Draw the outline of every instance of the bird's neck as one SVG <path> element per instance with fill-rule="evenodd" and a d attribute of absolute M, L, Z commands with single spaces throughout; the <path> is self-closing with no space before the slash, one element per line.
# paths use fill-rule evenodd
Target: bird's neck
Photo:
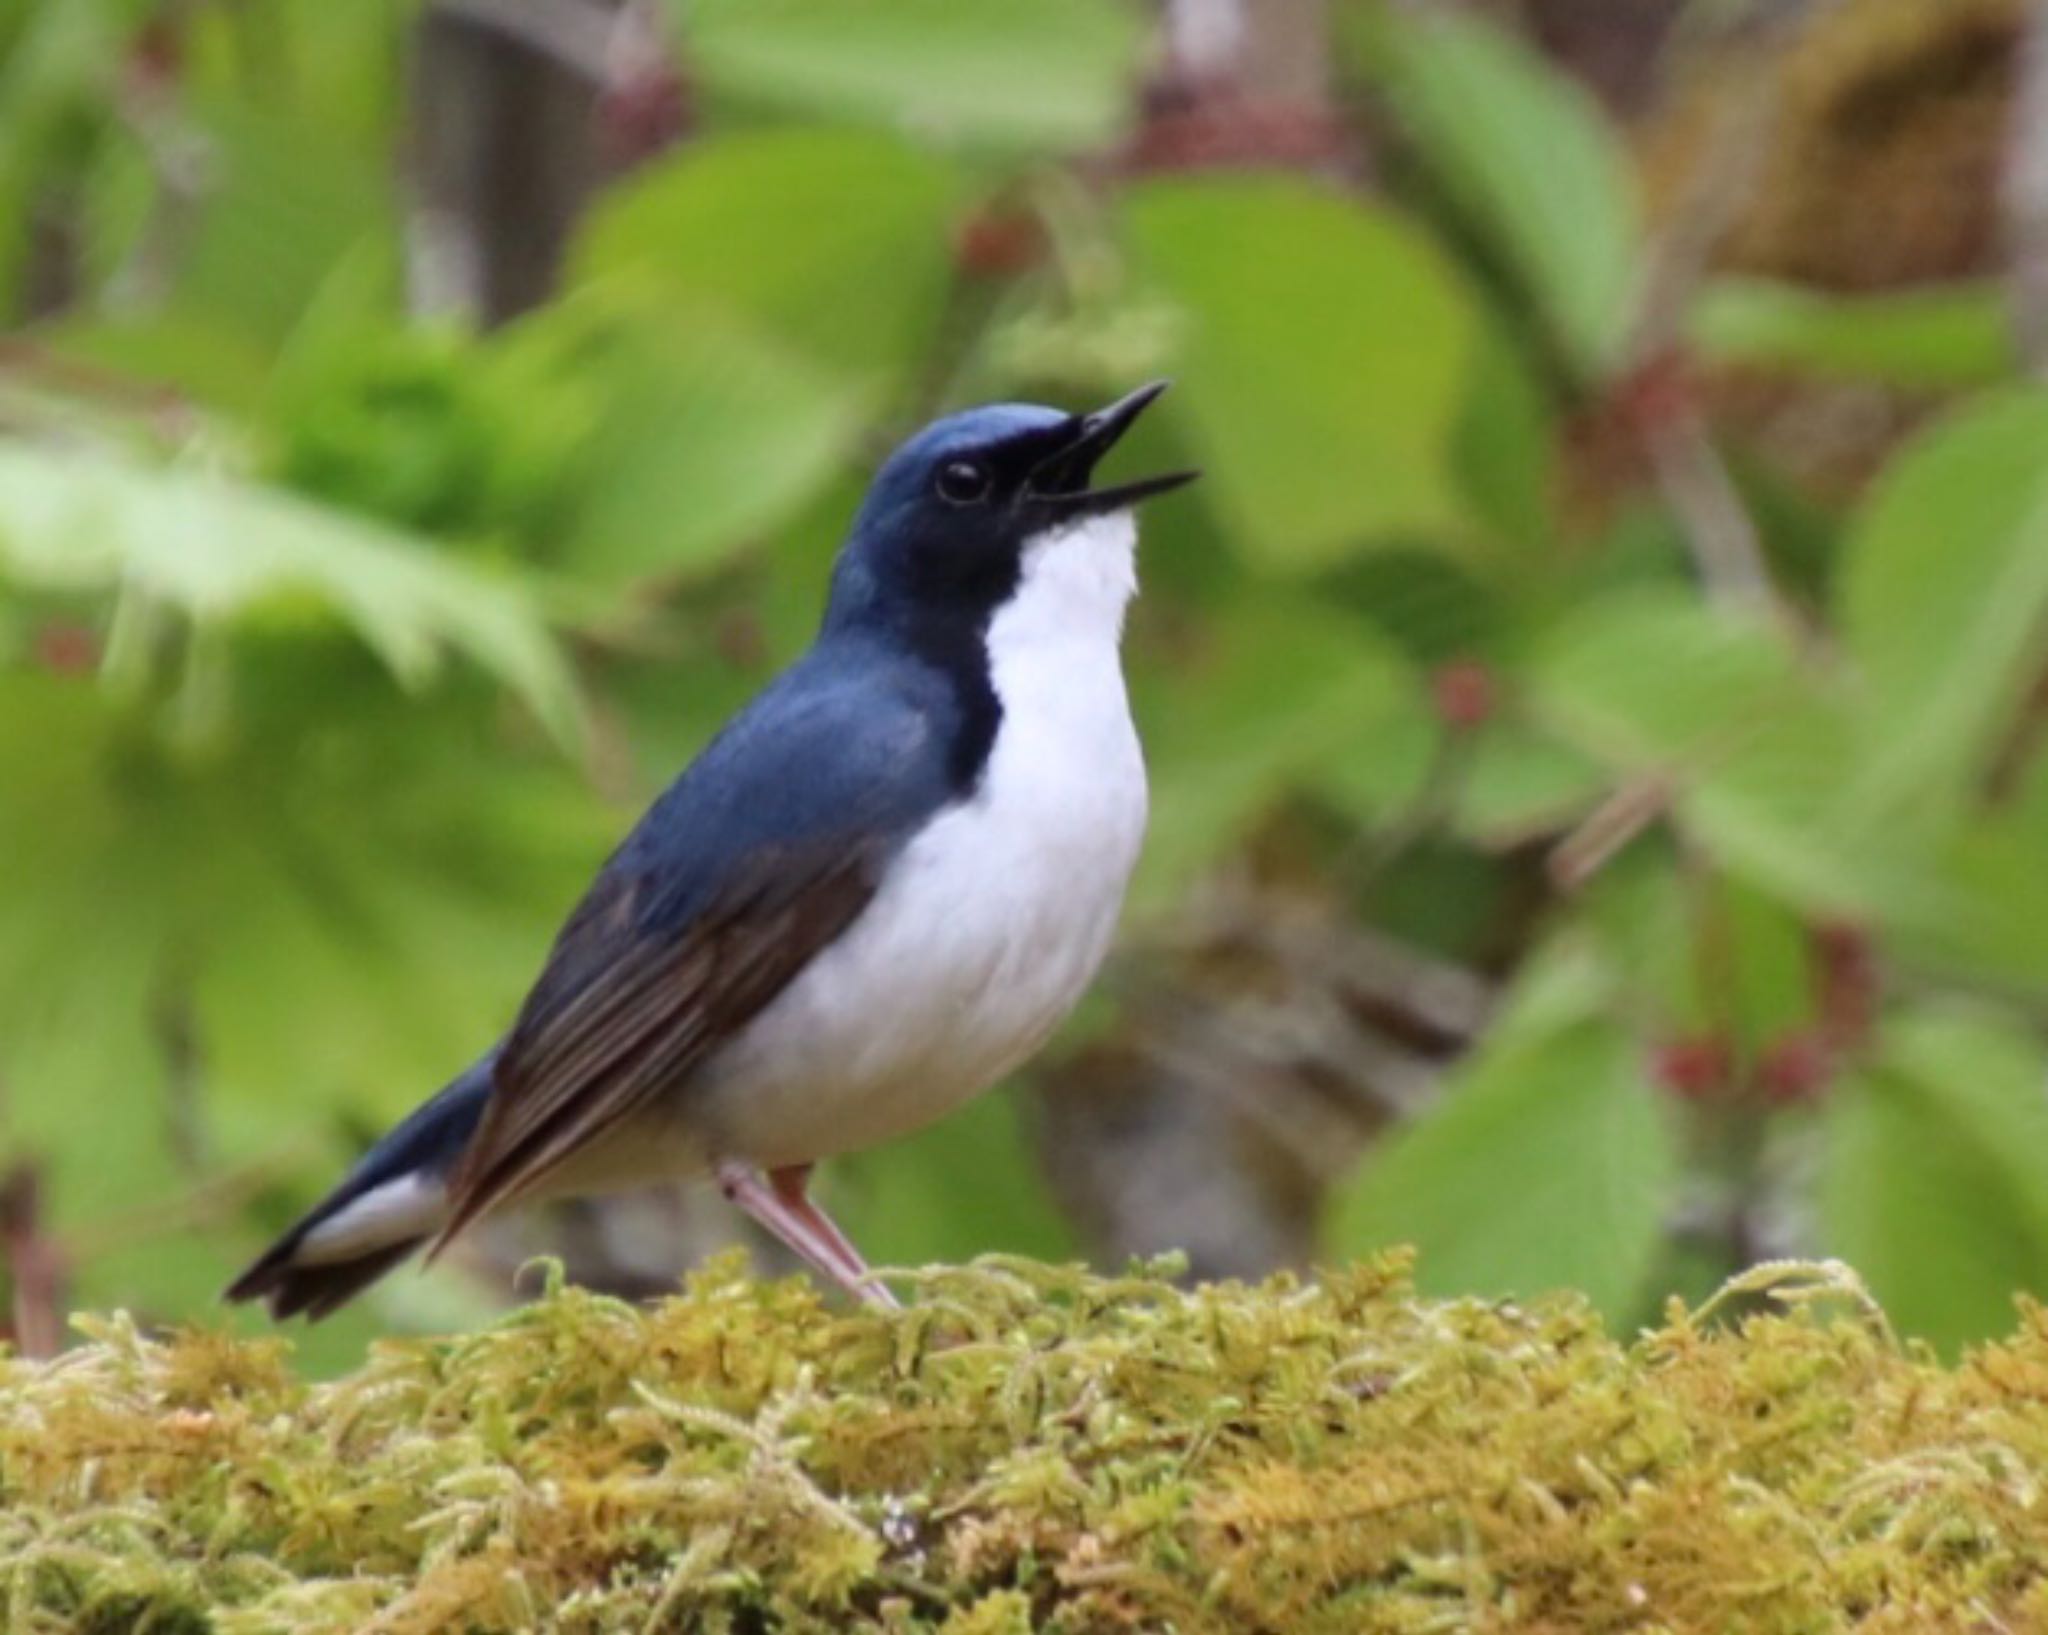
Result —
<path fill-rule="evenodd" d="M 1128 511 L 1090 519 L 1025 542 L 1016 588 L 991 617 L 988 628 L 990 643 L 1007 649 L 1042 648 L 1078 657 L 1091 652 L 1113 663 L 1128 605 L 1136 590 L 1134 520 Z"/>
<path fill-rule="evenodd" d="M 1014 587 L 1000 603 L 979 616 L 890 596 L 865 563 L 850 554 L 840 562 L 821 634 L 825 643 L 879 641 L 920 661 L 944 680 L 956 707 L 949 757 L 953 783 L 964 795 L 978 784 L 1005 713 L 1066 718 L 1078 710 L 1124 718 L 1127 712 L 1117 655 L 1126 608 L 1136 589 L 1134 522 L 1128 513 L 1096 518 L 1025 542 Z"/>

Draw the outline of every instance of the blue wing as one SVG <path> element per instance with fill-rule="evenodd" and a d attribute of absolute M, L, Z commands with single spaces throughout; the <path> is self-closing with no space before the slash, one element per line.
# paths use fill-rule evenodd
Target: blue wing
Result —
<path fill-rule="evenodd" d="M 732 723 L 657 801 L 613 856 L 565 926 L 505 1045 L 483 1120 L 452 1181 L 449 1219 L 436 1247 L 486 1209 L 526 1190 L 565 1158 L 683 1079 L 703 1055 L 764 1007 L 806 963 L 858 918 L 902 843 L 956 794 L 950 767 L 959 709 L 942 677 L 913 661 L 840 645 L 817 648 Z"/>

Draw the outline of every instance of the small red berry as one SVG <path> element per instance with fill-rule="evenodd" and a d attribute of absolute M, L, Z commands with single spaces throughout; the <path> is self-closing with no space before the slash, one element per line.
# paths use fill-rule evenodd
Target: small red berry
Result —
<path fill-rule="evenodd" d="M 1445 664 L 1437 668 L 1431 677 L 1431 690 L 1436 713 L 1446 725 L 1455 729 L 1470 730 L 1484 724 L 1493 715 L 1496 705 L 1494 678 L 1490 669 L 1477 661 L 1463 660 Z"/>
<path fill-rule="evenodd" d="M 1679 417 L 1696 398 L 1696 382 L 1693 361 L 1680 349 L 1670 349 L 1647 360 L 1615 386 L 1611 402 L 1625 423 L 1641 431 L 1664 425 Z"/>
<path fill-rule="evenodd" d="M 1853 1050 L 1866 1040 L 1875 1026 L 1882 981 L 1877 948 L 1866 928 L 1846 922 L 1824 922 L 1813 929 L 1812 936 L 1820 997 L 1819 1006 L 1825 1043 L 1838 1050 Z"/>
<path fill-rule="evenodd" d="M 691 94 L 681 75 L 663 64 L 634 73 L 605 88 L 597 103 L 596 116 L 599 139 L 606 159 L 623 169 L 641 162 L 673 146 L 691 125 L 693 114 Z"/>
<path fill-rule="evenodd" d="M 1793 1031 L 1779 1036 L 1764 1049 L 1757 1063 L 1757 1084 L 1766 1100 L 1776 1105 L 1796 1105 L 1814 1099 L 1826 1085 L 1832 1070 L 1831 1056 L 1821 1037 L 1809 1031 Z"/>
<path fill-rule="evenodd" d="M 181 26 L 170 16 L 160 15 L 144 21 L 130 41 L 125 67 L 135 87 L 144 90 L 171 89 L 183 71 L 185 52 Z"/>
<path fill-rule="evenodd" d="M 953 257 L 959 271 L 972 277 L 997 278 L 1021 272 L 1042 259 L 1048 246 L 1042 224 L 1030 213 L 991 206 L 978 211 L 961 223 L 954 236 Z"/>
<path fill-rule="evenodd" d="M 1726 1040 L 1718 1035 L 1704 1034 L 1667 1040 L 1653 1050 L 1651 1069 L 1656 1082 L 1685 1100 L 1699 1101 L 1711 1099 L 1728 1087 L 1733 1057 Z"/>
<path fill-rule="evenodd" d="M 97 636 L 85 626 L 66 622 L 52 621 L 42 625 L 35 634 L 33 648 L 36 661 L 48 672 L 64 676 L 81 676 L 93 673 L 100 661 L 100 649 Z"/>

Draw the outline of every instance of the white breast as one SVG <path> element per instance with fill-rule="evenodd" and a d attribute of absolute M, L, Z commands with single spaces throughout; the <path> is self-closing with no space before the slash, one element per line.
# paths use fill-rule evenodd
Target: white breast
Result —
<path fill-rule="evenodd" d="M 1003 712 L 989 763 L 975 796 L 939 816 L 904 852 L 864 915 L 708 1066 L 678 1109 L 713 1151 L 773 1166 L 808 1161 L 874 1144 L 931 1121 L 1009 1072 L 1043 1043 L 1081 996 L 1107 951 L 1147 815 L 1145 776 L 1118 660 L 1123 611 L 1134 589 L 1134 526 L 1127 513 L 1040 538 L 1027 547 L 1020 586 L 988 629 L 991 675 Z"/>

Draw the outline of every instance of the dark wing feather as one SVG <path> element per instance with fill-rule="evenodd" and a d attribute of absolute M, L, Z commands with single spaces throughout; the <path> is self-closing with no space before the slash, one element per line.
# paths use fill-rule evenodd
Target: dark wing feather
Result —
<path fill-rule="evenodd" d="M 846 638 L 818 645 L 739 716 L 656 802 L 616 853 L 562 932 L 498 1059 L 489 1103 L 450 1181 L 450 1216 L 430 1254 L 486 1210 L 525 1194 L 571 1156 L 674 1087 L 713 1049 L 755 1015 L 865 909 L 888 861 L 916 827 L 961 793 L 950 771 L 961 719 L 957 697 L 936 672 L 898 652 Z"/>
<path fill-rule="evenodd" d="M 884 846 L 841 842 L 763 850 L 699 913 L 681 937 L 631 929 L 635 878 L 623 874 L 602 880 L 567 927 L 498 1060 L 493 1100 L 451 1183 L 449 1218 L 434 1251 L 483 1212 L 528 1191 L 556 1167 L 673 1086 L 714 1046 L 744 1025 L 857 917 L 876 891 Z"/>

